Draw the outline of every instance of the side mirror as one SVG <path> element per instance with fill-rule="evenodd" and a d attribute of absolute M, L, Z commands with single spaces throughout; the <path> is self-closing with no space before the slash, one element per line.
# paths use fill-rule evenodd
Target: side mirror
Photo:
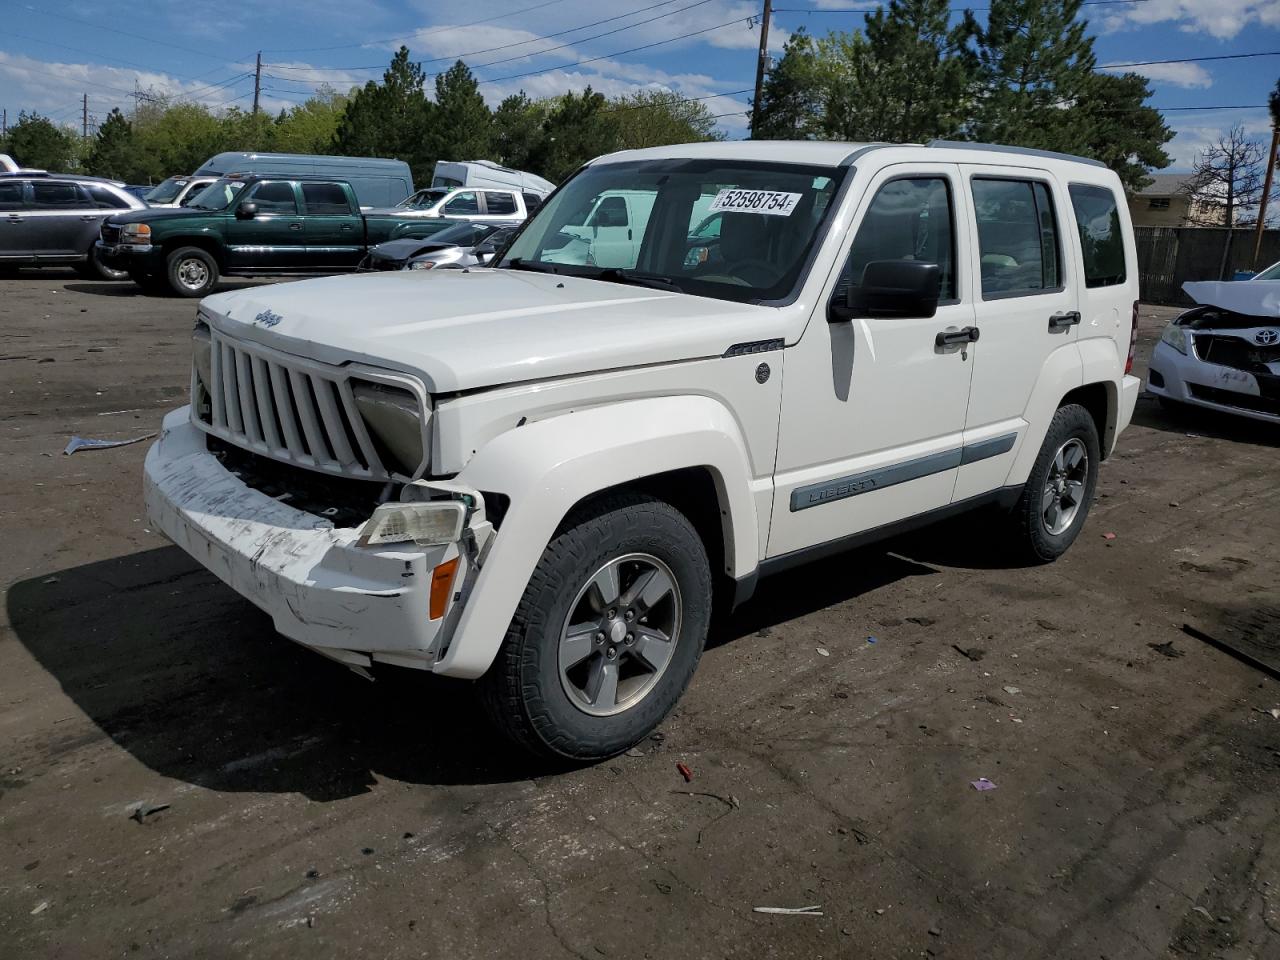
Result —
<path fill-rule="evenodd" d="M 236 209 L 236 218 L 246 220 L 255 218 L 258 212 L 258 208 L 257 204 L 251 201 L 246 201 L 239 204 Z"/>
<path fill-rule="evenodd" d="M 938 264 L 904 260 L 871 261 L 865 265 L 861 285 L 849 286 L 843 303 L 833 301 L 828 310 L 828 321 L 834 323 L 847 321 L 857 317 L 929 318 L 936 314 L 941 288 L 941 272 Z"/>
<path fill-rule="evenodd" d="M 487 263 L 489 259 L 493 256 L 496 251 L 496 247 L 492 244 L 488 243 L 484 243 L 474 248 L 474 255 L 481 264 Z"/>

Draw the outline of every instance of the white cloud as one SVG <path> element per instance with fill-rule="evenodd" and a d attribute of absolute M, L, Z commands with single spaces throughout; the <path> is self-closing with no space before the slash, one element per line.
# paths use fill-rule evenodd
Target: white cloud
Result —
<path fill-rule="evenodd" d="M 1212 75 L 1197 63 L 1170 63 L 1168 64 L 1153 64 L 1131 67 L 1103 65 L 1099 69 L 1107 72 L 1118 73 L 1135 72 L 1154 81 L 1168 83 L 1188 89 L 1212 87 L 1214 81 Z"/>
<path fill-rule="evenodd" d="M 1205 34 L 1220 40 L 1232 39 L 1252 23 L 1267 27 L 1280 27 L 1280 4 L 1274 0 L 1172 0 L 1145 0 L 1147 1 L 1110 9 L 1099 22 L 1103 30 L 1112 31 L 1160 23 L 1173 22 L 1186 32 Z"/>

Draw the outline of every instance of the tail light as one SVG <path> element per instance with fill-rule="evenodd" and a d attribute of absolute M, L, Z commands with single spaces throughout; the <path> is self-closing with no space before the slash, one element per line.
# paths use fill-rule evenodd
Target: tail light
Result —
<path fill-rule="evenodd" d="M 1129 374 L 1132 370 L 1134 364 L 1137 341 L 1139 306 L 1139 301 L 1134 301 L 1132 306 L 1131 321 L 1131 332 L 1127 359 L 1124 374 Z"/>

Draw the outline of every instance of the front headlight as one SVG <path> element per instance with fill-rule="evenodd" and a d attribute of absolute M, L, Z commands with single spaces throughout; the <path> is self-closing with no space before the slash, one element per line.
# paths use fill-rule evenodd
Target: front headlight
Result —
<path fill-rule="evenodd" d="M 1164 329 L 1159 340 L 1184 355 L 1188 354 L 1187 343 L 1188 333 L 1186 329 L 1175 322 L 1170 322 Z"/>
<path fill-rule="evenodd" d="M 192 334 L 192 354 L 196 383 L 191 400 L 198 419 L 211 423 L 211 399 L 212 395 L 211 358 L 212 350 L 210 328 L 203 319 L 197 318 Z"/>
<path fill-rule="evenodd" d="M 437 501 L 433 502 L 387 503 L 376 508 L 369 521 L 364 525 L 359 542 L 362 547 L 407 542 L 413 542 L 421 546 L 440 545 L 456 542 L 461 536 L 466 516 L 466 508 L 463 503 L 454 501 Z"/>
<path fill-rule="evenodd" d="M 352 390 L 356 406 L 385 460 L 387 467 L 407 476 L 413 476 L 423 459 L 422 412 L 418 399 L 409 390 L 367 381 L 353 381 Z"/>
<path fill-rule="evenodd" d="M 149 244 L 151 240 L 151 229 L 149 225 L 144 223 L 130 223 L 123 226 L 121 237 L 121 242 L 129 244 Z"/>
<path fill-rule="evenodd" d="M 428 270 L 432 269 L 436 266 L 436 262 L 432 260 L 413 260 L 408 263 L 405 269 L 414 270 Z"/>

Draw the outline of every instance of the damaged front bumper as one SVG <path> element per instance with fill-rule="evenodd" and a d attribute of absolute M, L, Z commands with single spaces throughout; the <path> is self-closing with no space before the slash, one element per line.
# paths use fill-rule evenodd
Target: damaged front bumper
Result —
<path fill-rule="evenodd" d="M 1195 356 L 1182 353 L 1162 341 L 1156 344 L 1150 360 L 1146 388 L 1153 395 L 1204 408 L 1271 423 L 1280 423 L 1280 376 L 1257 373 L 1204 361 Z"/>
<path fill-rule="evenodd" d="M 280 634 L 359 670 L 377 662 L 432 670 L 447 647 L 492 528 L 484 519 L 483 499 L 475 493 L 479 508 L 470 515 L 460 542 L 423 547 L 411 542 L 378 547 L 359 547 L 361 528 L 339 528 L 321 516 L 299 510 L 245 484 L 208 451 L 205 435 L 191 424 L 189 406 L 166 415 L 161 434 L 147 454 L 143 475 L 148 518 L 169 538 L 236 591 L 269 615 Z M 431 618 L 430 591 L 435 569 L 457 559 L 443 616 Z"/>

